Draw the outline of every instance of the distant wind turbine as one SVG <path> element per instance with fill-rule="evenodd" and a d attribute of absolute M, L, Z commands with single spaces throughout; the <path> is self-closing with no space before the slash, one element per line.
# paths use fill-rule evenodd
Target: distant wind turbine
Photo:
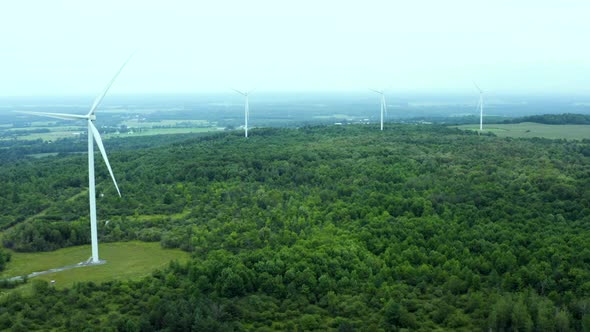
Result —
<path fill-rule="evenodd" d="M 245 136 L 247 139 L 248 135 L 248 131 L 249 111 L 249 94 L 255 90 L 256 89 L 254 89 L 247 91 L 242 91 L 235 89 L 231 89 L 238 93 L 244 96 L 245 98 L 245 108 L 244 112 L 245 126 L 244 125 L 245 131 Z"/>
<path fill-rule="evenodd" d="M 98 250 L 97 225 L 95 186 L 94 161 L 94 140 L 96 142 L 110 174 L 118 194 L 121 198 L 121 194 L 113 173 L 112 169 L 109 163 L 100 134 L 93 122 L 96 120 L 95 111 L 120 73 L 129 61 L 133 55 L 133 53 L 123 64 L 106 86 L 100 95 L 95 100 L 87 115 L 81 115 L 57 113 L 33 112 L 18 112 L 67 120 L 86 120 L 88 127 L 88 161 L 89 183 L 89 194 L 90 216 L 91 233 L 92 255 L 90 264 L 97 264 L 105 262 L 100 260 L 99 261 Z"/>
<path fill-rule="evenodd" d="M 380 90 L 370 89 L 372 91 L 376 93 L 381 95 L 381 103 L 380 108 L 381 106 L 380 117 L 380 129 L 383 130 L 384 114 L 384 112 L 387 113 L 387 107 L 385 99 L 384 90 Z"/>
<path fill-rule="evenodd" d="M 483 129 L 483 91 L 474 81 L 473 83 L 479 92 L 480 96 L 479 102 L 480 114 L 480 133 Z"/>

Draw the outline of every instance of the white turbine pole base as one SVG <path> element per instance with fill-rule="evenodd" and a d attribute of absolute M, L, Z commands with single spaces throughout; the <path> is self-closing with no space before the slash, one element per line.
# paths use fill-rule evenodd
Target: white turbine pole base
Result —
<path fill-rule="evenodd" d="M 480 92 L 480 131 L 484 130 L 483 129 L 483 96 Z"/>
<path fill-rule="evenodd" d="M 381 94 L 381 111 L 380 118 L 381 116 L 380 123 L 380 127 L 381 131 L 383 130 L 384 112 L 384 105 L 385 101 L 384 100 L 384 96 L 382 92 Z"/>
<path fill-rule="evenodd" d="M 91 263 L 96 264 L 100 263 L 98 252 L 97 225 L 95 186 L 94 163 L 94 153 L 93 146 L 94 148 L 93 132 L 92 134 L 90 119 L 88 121 L 88 155 L 89 177 L 89 197 L 90 215 L 91 237 L 92 255 L 92 259 Z"/>
<path fill-rule="evenodd" d="M 249 99 L 247 94 L 246 93 L 245 100 L 245 115 L 244 113 L 245 119 L 245 136 L 247 139 L 248 135 L 248 127 L 249 109 Z"/>

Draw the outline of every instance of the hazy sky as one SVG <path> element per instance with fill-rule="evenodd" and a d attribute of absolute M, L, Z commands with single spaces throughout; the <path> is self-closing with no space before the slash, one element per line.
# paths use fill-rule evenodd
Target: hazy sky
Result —
<path fill-rule="evenodd" d="M 504 92 L 559 92 L 590 93 L 590 0 L 576 0 L 430 0 L 362 0 L 232 1 L 228 0 L 188 1 L 110 0 L 90 1 L 68 0 L 6 0 L 0 6 L 0 96 L 98 93 L 127 56 L 137 48 L 137 53 L 112 88 L 112 93 L 186 92 L 195 93 L 223 90 L 232 87 L 246 89 L 253 87 L 264 90 L 360 90 L 369 87 L 388 87 L 392 91 L 471 91 L 473 79 L 487 91 Z"/>

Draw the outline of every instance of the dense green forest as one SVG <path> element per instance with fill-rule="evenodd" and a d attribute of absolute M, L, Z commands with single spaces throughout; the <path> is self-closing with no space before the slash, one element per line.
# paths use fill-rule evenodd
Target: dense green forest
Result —
<path fill-rule="evenodd" d="M 363 330 L 563 331 L 590 330 L 590 142 L 540 139 L 505 139 L 438 126 L 388 125 L 383 133 L 373 126 L 305 127 L 297 129 L 256 129 L 247 140 L 238 132 L 196 136 L 149 148 L 117 148 L 108 154 L 124 198 L 118 198 L 103 166 L 97 163 L 97 186 L 100 241 L 142 240 L 159 242 L 165 247 L 179 247 L 193 254 L 188 264 L 175 263 L 142 279 L 101 284 L 80 283 L 71 289 L 59 290 L 34 279 L 32 296 L 13 292 L 0 298 L 0 327 L 21 331 L 40 329 L 148 331 L 284 330 L 288 331 Z M 21 251 L 42 251 L 89 242 L 85 155 L 61 155 L 39 159 L 13 158 L 0 166 L 0 204 L 4 246 Z"/>

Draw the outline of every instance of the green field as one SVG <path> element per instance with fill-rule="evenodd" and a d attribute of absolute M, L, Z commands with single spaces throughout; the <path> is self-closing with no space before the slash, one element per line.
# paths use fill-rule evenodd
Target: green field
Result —
<path fill-rule="evenodd" d="M 216 127 L 190 127 L 186 128 L 182 127 L 171 127 L 169 128 L 142 128 L 141 131 L 137 131 L 132 133 L 108 134 L 101 135 L 104 139 L 118 137 L 151 136 L 149 135 L 177 134 L 200 133 L 220 130 Z M 17 140 L 35 140 L 40 139 L 44 141 L 54 141 L 63 138 L 79 137 L 80 133 L 80 128 L 58 127 L 50 128 L 51 131 L 46 133 L 36 133 L 24 134 L 16 137 Z M 12 140 L 12 137 L 3 140 Z"/>
<path fill-rule="evenodd" d="M 527 122 L 515 124 L 494 124 L 484 125 L 484 129 L 483 132 L 490 132 L 500 137 L 527 138 L 539 137 L 553 139 L 572 139 L 577 140 L 586 139 L 590 139 L 590 126 L 586 125 L 550 125 Z M 466 125 L 456 126 L 456 128 L 475 131 L 479 130 L 479 125 L 472 124 Z"/>
<path fill-rule="evenodd" d="M 46 157 L 55 156 L 56 156 L 60 153 L 55 152 L 52 152 L 48 153 L 42 153 L 30 154 L 29 156 L 37 159 Z"/>
<path fill-rule="evenodd" d="M 162 126 L 176 127 L 184 125 L 189 124 L 197 126 L 208 126 L 210 123 L 206 120 L 163 120 L 156 122 L 140 122 L 136 120 L 128 120 L 126 121 L 122 121 L 121 124 L 131 128 L 151 128 L 155 127 Z"/>
<path fill-rule="evenodd" d="M 359 116 L 353 116 L 345 114 L 334 114 L 332 115 L 316 115 L 312 117 L 315 119 L 325 120 L 328 119 L 347 119 L 352 120 L 360 118 L 363 118 Z"/>
<path fill-rule="evenodd" d="M 199 128 L 184 128 L 180 127 L 176 128 L 172 127 L 173 128 L 147 128 L 137 132 L 133 132 L 133 134 L 128 133 L 114 134 L 107 134 L 102 137 L 105 138 L 122 137 L 145 136 L 157 135 L 176 134 L 199 133 L 209 132 L 219 130 L 215 127 Z"/>
<path fill-rule="evenodd" d="M 130 242 L 100 243 L 99 248 L 100 258 L 106 260 L 107 264 L 76 268 L 60 272 L 38 276 L 34 279 L 50 281 L 55 279 L 57 288 L 70 287 L 76 282 L 86 281 L 101 282 L 123 279 L 137 278 L 147 275 L 154 270 L 165 266 L 172 260 L 184 261 L 189 259 L 189 254 L 178 249 L 162 249 L 159 242 L 146 243 L 146 242 L 133 241 Z M 6 270 L 0 274 L 0 278 L 7 278 L 74 264 L 85 261 L 90 257 L 91 251 L 90 245 L 84 245 L 57 250 L 52 252 L 32 253 L 12 253 L 12 260 L 7 266 Z"/>

